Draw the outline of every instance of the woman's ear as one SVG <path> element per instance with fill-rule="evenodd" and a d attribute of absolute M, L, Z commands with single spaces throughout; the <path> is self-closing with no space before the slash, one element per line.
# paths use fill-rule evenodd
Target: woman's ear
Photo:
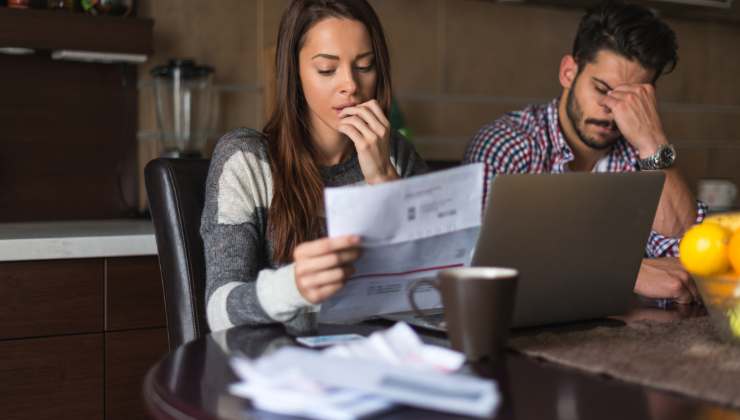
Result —
<path fill-rule="evenodd" d="M 569 54 L 564 56 L 561 60 L 559 71 L 559 79 L 561 86 L 565 89 L 570 89 L 578 73 L 578 65 L 572 55 Z"/>

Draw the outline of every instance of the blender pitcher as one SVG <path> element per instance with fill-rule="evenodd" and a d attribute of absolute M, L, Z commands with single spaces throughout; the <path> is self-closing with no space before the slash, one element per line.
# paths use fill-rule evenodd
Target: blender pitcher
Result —
<path fill-rule="evenodd" d="M 151 72 L 154 79 L 155 105 L 158 129 L 164 157 L 198 157 L 202 156 L 203 149 L 215 122 L 214 97 L 212 86 L 212 75 L 214 71 L 212 67 L 196 65 L 195 60 L 185 59 L 171 59 L 168 64 L 155 67 Z"/>

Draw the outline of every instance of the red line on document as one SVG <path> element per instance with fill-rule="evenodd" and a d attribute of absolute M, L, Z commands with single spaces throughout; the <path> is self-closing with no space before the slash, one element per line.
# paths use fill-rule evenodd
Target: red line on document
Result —
<path fill-rule="evenodd" d="M 465 264 L 453 264 L 451 265 L 440 266 L 432 267 L 428 267 L 411 270 L 403 272 L 387 273 L 377 273 L 365 274 L 358 276 L 349 278 L 350 280 L 373 277 L 384 277 L 404 275 L 412 274 L 422 272 L 439 270 L 452 268 L 463 267 Z"/>

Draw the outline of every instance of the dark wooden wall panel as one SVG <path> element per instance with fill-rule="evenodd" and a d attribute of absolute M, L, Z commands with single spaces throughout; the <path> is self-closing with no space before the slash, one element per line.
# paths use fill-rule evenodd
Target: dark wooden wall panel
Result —
<path fill-rule="evenodd" d="M 137 207 L 137 109 L 136 68 L 128 65 L 97 64 L 53 61 L 47 56 L 38 54 L 27 56 L 0 55 L 0 163 L 0 223 L 21 221 L 99 219 L 125 217 L 133 214 Z"/>
<path fill-rule="evenodd" d="M 153 327 L 162 327 L 166 325 L 161 279 L 157 256 L 149 257 L 113 258 L 106 259 L 106 310 L 105 327 L 106 331 Z"/>
<path fill-rule="evenodd" d="M 142 395 L 143 380 L 147 371 L 161 358 L 167 353 L 168 349 L 167 333 L 165 328 L 156 329 L 106 333 L 106 341 L 105 352 L 106 356 L 105 401 L 106 420 L 123 419 L 143 419 L 147 417 Z"/>
<path fill-rule="evenodd" d="M 100 259 L 12 262 L 0 262 L 0 295 L 4 299 L 0 309 L 0 339 L 103 331 L 104 298 L 103 294 L 104 260 Z"/>
<path fill-rule="evenodd" d="M 0 341 L 0 407 L 2 419 L 103 419 L 103 334 L 90 334 L 38 339 Z"/>

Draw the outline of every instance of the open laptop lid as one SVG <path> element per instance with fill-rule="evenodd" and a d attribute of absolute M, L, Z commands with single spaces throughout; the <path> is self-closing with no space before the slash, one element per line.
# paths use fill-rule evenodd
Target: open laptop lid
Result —
<path fill-rule="evenodd" d="M 623 313 L 627 309 L 663 187 L 664 173 L 656 171 L 630 173 L 585 173 L 496 175 L 490 187 L 483 225 L 473 260 L 472 266 L 500 266 L 517 268 L 520 272 L 513 323 L 514 328 L 595 318 Z"/>

